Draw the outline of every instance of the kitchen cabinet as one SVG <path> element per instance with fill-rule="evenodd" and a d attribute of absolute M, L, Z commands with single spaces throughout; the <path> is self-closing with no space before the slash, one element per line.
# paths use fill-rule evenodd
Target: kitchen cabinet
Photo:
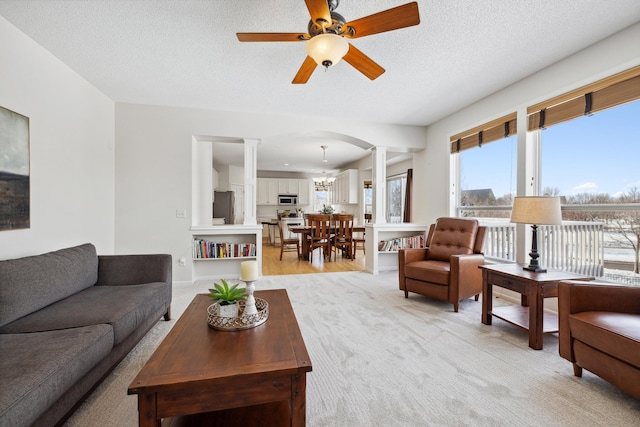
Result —
<path fill-rule="evenodd" d="M 299 179 L 278 179 L 278 194 L 287 195 L 298 195 L 299 187 L 298 183 Z"/>
<path fill-rule="evenodd" d="M 314 204 L 311 196 L 312 193 L 311 188 L 311 180 L 307 179 L 298 179 L 298 206 L 304 206 Z"/>
<path fill-rule="evenodd" d="M 358 182 L 358 170 L 354 169 L 349 169 L 339 174 L 338 174 L 334 183 L 334 187 L 332 203 L 337 204 L 357 204 L 359 191 Z"/>
<path fill-rule="evenodd" d="M 282 195 L 289 194 L 298 196 L 298 205 L 304 206 L 312 204 L 311 180 L 306 179 L 263 178 L 257 178 L 257 205 L 278 205 L 278 195 Z"/>
<path fill-rule="evenodd" d="M 270 178 L 257 178 L 257 205 L 271 205 L 275 206 L 278 205 L 278 198 L 279 184 L 278 179 Z"/>

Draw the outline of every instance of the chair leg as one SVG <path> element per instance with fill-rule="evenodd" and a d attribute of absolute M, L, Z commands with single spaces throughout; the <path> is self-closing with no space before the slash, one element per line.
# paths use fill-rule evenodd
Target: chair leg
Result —
<path fill-rule="evenodd" d="M 479 294 L 476 294 L 475 297 L 475 301 L 478 301 L 479 299 Z"/>
<path fill-rule="evenodd" d="M 459 308 L 459 304 L 460 303 L 456 302 L 452 305 L 454 305 L 454 312 L 456 312 L 457 313 Z"/>
<path fill-rule="evenodd" d="M 583 368 L 579 366 L 575 363 L 573 363 L 573 367 L 574 375 L 577 377 L 582 377 L 582 370 Z"/>

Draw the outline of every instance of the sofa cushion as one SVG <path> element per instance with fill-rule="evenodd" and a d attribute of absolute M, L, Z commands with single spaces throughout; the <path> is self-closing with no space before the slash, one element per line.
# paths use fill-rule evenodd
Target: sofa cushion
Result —
<path fill-rule="evenodd" d="M 454 218 L 439 218 L 435 225 L 431 239 L 429 244 L 426 260 L 449 261 L 452 255 L 465 255 L 472 254 L 478 229 L 478 220 Z"/>
<path fill-rule="evenodd" d="M 39 255 L 10 260 L 0 261 L 0 326 L 4 325 L 94 285 L 97 281 L 98 269 L 98 259 L 95 248 L 91 243 L 64 249 Z"/>
<path fill-rule="evenodd" d="M 405 264 L 404 271 L 406 277 L 412 279 L 448 286 L 450 277 L 450 262 L 428 260 L 426 261 L 418 261 Z"/>
<path fill-rule="evenodd" d="M 112 325 L 115 345 L 117 345 L 144 322 L 149 315 L 165 307 L 167 303 L 167 284 L 162 282 L 157 282 L 148 284 L 119 286 L 93 286 L 58 302 L 0 328 L 0 334 L 9 333 L 24 333 L 51 330 L 58 330 L 104 323 Z"/>
<path fill-rule="evenodd" d="M 607 312 L 581 312 L 569 315 L 569 321 L 571 333 L 574 338 L 588 345 L 640 369 L 640 314 L 634 314 Z"/>
<path fill-rule="evenodd" d="M 36 333 L 16 334 L 0 334 L 0 346 L 2 350 L 0 361 L 0 426 L 30 425 L 48 408 L 100 361 L 108 355 L 113 346 L 113 337 L 112 328 L 108 325 L 103 324 L 86 327 Z"/>

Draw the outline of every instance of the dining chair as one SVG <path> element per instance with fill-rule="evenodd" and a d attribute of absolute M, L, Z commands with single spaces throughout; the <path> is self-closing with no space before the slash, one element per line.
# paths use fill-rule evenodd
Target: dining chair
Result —
<path fill-rule="evenodd" d="M 354 245 L 353 247 L 354 259 L 356 254 L 358 247 L 362 248 L 363 254 L 366 254 L 365 247 L 365 232 L 362 232 L 362 234 L 358 233 L 354 233 L 353 238 Z M 372 218 L 372 214 L 366 214 L 365 212 L 364 216 L 364 220 L 365 224 L 370 222 Z"/>
<path fill-rule="evenodd" d="M 337 254 L 339 247 L 342 251 L 342 255 L 347 254 L 349 259 L 353 261 L 355 254 L 353 236 L 353 214 L 335 214 L 333 217 L 333 234 L 331 238 L 332 246 L 332 251 L 334 254 L 334 261 L 337 261 Z"/>
<path fill-rule="evenodd" d="M 300 243 L 298 238 L 285 237 L 283 229 L 287 226 L 286 221 L 283 221 L 280 214 L 278 214 L 278 225 L 280 241 L 280 261 L 282 261 L 283 253 L 296 251 L 298 260 L 300 257 Z"/>
<path fill-rule="evenodd" d="M 287 222 L 280 220 L 278 223 L 278 230 L 280 234 L 280 261 L 282 261 L 282 254 L 285 252 L 293 252 L 295 251 L 298 255 L 298 259 L 300 259 L 300 242 L 298 238 L 284 237 L 284 233 L 283 228 L 287 226 Z"/>
<path fill-rule="evenodd" d="M 322 253 L 323 259 L 330 261 L 331 247 L 331 236 L 330 232 L 331 218 L 330 214 L 309 214 L 307 216 L 308 224 L 311 229 L 308 239 L 309 255 L 309 261 L 311 262 L 313 258 L 313 253 L 315 249 L 320 248 L 322 249 Z"/>

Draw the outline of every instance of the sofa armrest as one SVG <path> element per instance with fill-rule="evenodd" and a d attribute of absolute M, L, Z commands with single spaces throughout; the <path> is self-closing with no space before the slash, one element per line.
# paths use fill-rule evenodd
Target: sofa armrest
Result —
<path fill-rule="evenodd" d="M 450 259 L 450 296 L 457 296 L 461 300 L 480 293 L 482 289 L 482 270 L 478 267 L 484 264 L 484 255 L 480 254 L 470 254 L 468 255 L 452 255 Z"/>
<path fill-rule="evenodd" d="M 102 255 L 98 256 L 98 280 L 96 285 L 101 286 L 110 286 L 131 285 L 155 282 L 166 282 L 171 288 L 172 284 L 172 257 L 168 254 L 144 254 L 140 255 Z"/>
<path fill-rule="evenodd" d="M 569 304 L 566 308 L 569 314 L 588 311 L 598 311 L 640 314 L 640 288 L 593 281 L 588 282 L 573 280 L 571 281 L 563 281 L 558 285 L 565 288 L 565 299 Z"/>
<path fill-rule="evenodd" d="M 424 260 L 426 259 L 426 255 L 428 251 L 428 248 L 413 248 L 409 249 L 399 249 L 398 254 L 399 265 L 404 265 L 412 262 Z"/>
<path fill-rule="evenodd" d="M 409 263 L 426 259 L 426 255 L 428 252 L 428 248 L 413 248 L 409 249 L 400 249 L 398 252 L 398 261 L 399 283 L 399 290 L 405 290 L 405 281 L 404 266 Z"/>
<path fill-rule="evenodd" d="M 572 362 L 575 361 L 572 353 L 571 334 L 569 323 L 569 315 L 580 312 L 597 311 L 640 314 L 640 288 L 635 287 L 615 285 L 599 282 L 569 281 L 561 281 L 558 285 L 559 345 L 559 352 L 562 357 Z"/>

